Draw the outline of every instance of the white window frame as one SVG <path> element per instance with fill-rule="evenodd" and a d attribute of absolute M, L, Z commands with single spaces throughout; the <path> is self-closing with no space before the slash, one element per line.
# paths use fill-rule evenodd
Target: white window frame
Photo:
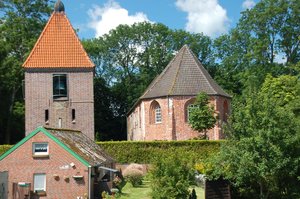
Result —
<path fill-rule="evenodd" d="M 44 173 L 35 173 L 33 179 L 34 177 L 34 192 L 46 192 L 46 174 Z M 37 184 L 38 182 L 36 181 L 41 180 L 43 184 Z M 40 178 L 42 179 L 37 179 Z"/>
<path fill-rule="evenodd" d="M 43 156 L 47 155 L 45 156 L 49 155 L 49 143 L 47 142 L 34 142 L 32 146 L 32 151 L 34 156 Z M 45 144 L 47 145 L 46 148 L 47 146 L 47 151 L 45 152 L 36 152 L 36 146 L 40 144 L 41 146 L 41 144 Z"/>
<path fill-rule="evenodd" d="M 157 105 L 154 110 L 155 114 L 155 123 L 157 124 L 158 123 L 162 123 L 162 119 L 161 108 L 159 105 Z"/>

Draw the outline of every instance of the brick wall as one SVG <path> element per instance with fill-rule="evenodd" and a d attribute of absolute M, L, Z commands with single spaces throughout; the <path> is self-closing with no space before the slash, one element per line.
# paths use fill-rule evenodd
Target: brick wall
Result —
<path fill-rule="evenodd" d="M 94 139 L 94 110 L 93 87 L 93 71 L 90 69 L 68 69 L 56 69 L 54 70 L 41 69 L 37 70 L 25 70 L 25 124 L 26 136 L 39 126 L 58 128 L 58 121 L 61 117 L 61 128 L 79 130 L 86 134 L 92 139 Z M 68 94 L 68 99 L 59 101 L 57 100 L 53 100 L 53 74 L 67 74 Z M 49 110 L 49 120 L 46 124 L 45 117 L 45 110 Z M 74 109 L 76 117 L 74 121 L 72 119 L 72 109 Z"/>
<path fill-rule="evenodd" d="M 77 198 L 77 196 L 84 196 L 84 194 L 88 194 L 88 168 L 85 166 L 70 154 L 52 140 L 42 133 L 38 133 L 6 157 L 0 162 L 0 171 L 9 171 L 9 190 L 10 198 L 12 198 L 12 183 L 25 182 L 32 184 L 31 188 L 33 191 L 33 173 L 46 173 L 46 196 L 41 198 Z M 48 142 L 49 148 L 49 158 L 32 158 L 32 142 Z M 75 175 L 83 175 L 83 180 L 77 181 L 71 177 Z M 59 179 L 54 179 L 53 174 L 59 175 Z M 69 165 L 73 162 L 75 164 L 74 168 Z M 69 181 L 65 180 L 68 175 Z"/>
<path fill-rule="evenodd" d="M 199 132 L 192 130 L 187 120 L 187 114 L 186 110 L 188 104 L 192 103 L 192 100 L 196 97 L 192 96 L 173 96 L 175 97 L 142 100 L 131 112 L 127 119 L 128 127 L 128 140 L 187 140 L 199 136 Z M 215 111 L 218 116 L 218 120 L 214 128 L 208 130 L 207 135 L 210 140 L 216 140 L 224 138 L 224 134 L 222 132 L 222 125 L 224 121 L 230 112 L 230 99 L 220 96 L 210 96 L 210 103 L 215 107 Z M 159 103 L 161 107 L 162 115 L 162 122 L 157 124 L 153 123 L 150 118 L 151 116 L 151 104 L 154 100 Z M 225 110 L 224 107 L 224 103 L 227 104 Z"/>

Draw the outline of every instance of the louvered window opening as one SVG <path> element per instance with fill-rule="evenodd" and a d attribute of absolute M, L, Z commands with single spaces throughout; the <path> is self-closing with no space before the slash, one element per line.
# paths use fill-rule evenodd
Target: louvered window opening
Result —
<path fill-rule="evenodd" d="M 55 99 L 63 97 L 67 97 L 68 92 L 67 91 L 67 75 L 65 74 L 57 74 L 53 75 L 53 98 Z"/>

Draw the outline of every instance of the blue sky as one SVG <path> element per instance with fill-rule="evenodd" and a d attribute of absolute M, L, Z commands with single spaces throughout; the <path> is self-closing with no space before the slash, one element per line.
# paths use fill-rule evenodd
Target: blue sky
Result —
<path fill-rule="evenodd" d="M 172 29 L 182 29 L 190 32 L 197 33 L 202 32 L 207 35 L 212 37 L 216 37 L 224 33 L 228 32 L 231 28 L 235 26 L 240 17 L 240 12 L 246 9 L 251 9 L 258 0 L 62 0 L 65 6 L 66 13 L 74 28 L 79 29 L 79 36 L 82 40 L 84 38 L 86 39 L 100 36 L 106 33 L 120 24 L 132 24 L 135 22 L 147 21 L 155 23 L 156 22 L 162 23 Z"/>

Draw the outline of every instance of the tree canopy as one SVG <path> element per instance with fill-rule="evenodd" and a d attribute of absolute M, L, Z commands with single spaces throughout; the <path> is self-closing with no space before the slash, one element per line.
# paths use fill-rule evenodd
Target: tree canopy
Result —
<path fill-rule="evenodd" d="M 20 1 L 2 0 L 0 5 L 0 9 L 3 14 L 0 19 L 0 47 L 1 45 L 0 55 L 1 59 L 0 64 L 0 94 L 1 98 L 0 107 L 0 140 L 5 143 L 13 143 L 20 139 L 24 136 L 24 102 L 22 94 L 22 86 L 23 74 L 22 65 L 29 53 L 42 30 L 51 11 L 50 5 L 52 1 L 48 0 L 24 0 Z"/>
<path fill-rule="evenodd" d="M 215 168 L 212 171 L 212 176 L 217 177 L 222 176 L 232 182 L 239 190 L 241 198 L 299 198 L 299 181 L 300 169 L 299 165 L 300 157 L 300 130 L 299 109 L 300 83 L 298 77 L 286 75 L 281 76 L 277 78 L 268 75 L 265 80 L 261 88 L 256 92 L 249 93 L 243 104 L 238 105 L 239 110 L 235 111 L 231 118 L 230 125 L 227 132 L 230 137 L 229 141 L 222 147 L 219 155 L 214 161 Z"/>
<path fill-rule="evenodd" d="M 206 93 L 200 92 L 197 96 L 194 103 L 193 102 L 192 106 L 188 107 L 188 116 L 189 124 L 190 124 L 192 128 L 200 133 L 204 132 L 204 139 L 208 138 L 207 137 L 206 132 L 209 129 L 213 128 L 217 120 L 216 120 L 215 116 L 214 107 L 211 107 L 213 106 L 209 104 L 209 97 Z"/>

